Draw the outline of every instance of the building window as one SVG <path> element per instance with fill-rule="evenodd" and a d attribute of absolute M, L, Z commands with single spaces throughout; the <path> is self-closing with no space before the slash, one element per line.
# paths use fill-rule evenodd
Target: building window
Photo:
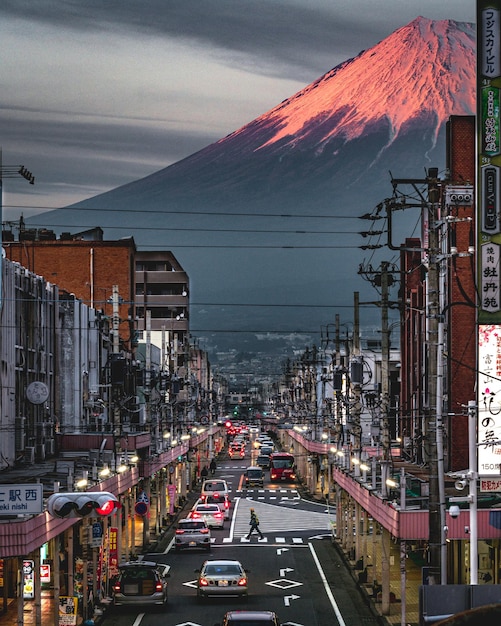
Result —
<path fill-rule="evenodd" d="M 158 260 L 154 261 L 136 261 L 136 271 L 157 272 L 168 272 L 175 271 L 171 263 L 165 260 Z"/>

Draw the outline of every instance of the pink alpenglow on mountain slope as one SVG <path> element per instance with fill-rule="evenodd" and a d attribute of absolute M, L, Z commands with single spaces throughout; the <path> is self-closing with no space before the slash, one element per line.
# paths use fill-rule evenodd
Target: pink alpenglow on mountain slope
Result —
<path fill-rule="evenodd" d="M 475 93 L 473 89 L 475 72 L 475 25 L 447 20 L 437 21 L 419 17 L 407 25 L 397 30 L 377 45 L 338 66 L 258 119 L 269 127 L 276 127 L 276 132 L 263 146 L 268 146 L 288 139 L 290 147 L 305 141 L 312 128 L 312 121 L 326 129 L 320 144 L 335 136 L 342 136 L 349 141 L 361 136 L 368 124 L 386 119 L 392 130 L 390 142 L 396 137 L 404 124 L 409 120 L 426 117 L 428 121 L 434 120 L 436 132 L 451 114 L 467 115 L 475 113 Z M 245 126 L 233 134 L 243 132 Z"/>

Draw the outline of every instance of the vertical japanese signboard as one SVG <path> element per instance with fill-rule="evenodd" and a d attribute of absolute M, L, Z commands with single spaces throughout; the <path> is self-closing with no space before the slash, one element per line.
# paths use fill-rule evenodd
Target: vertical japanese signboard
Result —
<path fill-rule="evenodd" d="M 77 616 L 78 598 L 71 596 L 60 596 L 59 601 L 59 626 L 76 626 L 77 622 Z"/>
<path fill-rule="evenodd" d="M 480 281 L 479 324 L 501 324 L 501 280 L 500 264 L 501 225 L 500 182 L 501 160 L 500 114 L 501 62 L 501 0 L 477 0 L 477 152 L 478 156 L 477 171 L 477 218 L 480 247 L 478 257 Z"/>
<path fill-rule="evenodd" d="M 501 461 L 501 270 L 501 211 L 500 190 L 501 168 L 500 100 L 501 78 L 501 0 L 477 0 L 477 169 L 476 182 L 477 186 L 478 272 L 479 301 L 478 314 L 479 347 L 478 354 L 478 471 L 481 476 L 499 476 Z"/>
<path fill-rule="evenodd" d="M 34 569 L 35 565 L 33 560 L 23 560 L 23 599 L 34 599 L 35 589 L 35 573 Z"/>

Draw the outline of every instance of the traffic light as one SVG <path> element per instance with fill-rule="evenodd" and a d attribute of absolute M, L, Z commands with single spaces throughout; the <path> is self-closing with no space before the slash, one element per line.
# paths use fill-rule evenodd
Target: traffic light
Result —
<path fill-rule="evenodd" d="M 109 492 L 85 492 L 57 493 L 53 494 L 48 498 L 47 505 L 47 509 L 50 515 L 61 518 L 93 516 L 100 517 L 107 517 L 113 514 L 116 509 L 120 507 L 120 503 L 114 495 Z"/>

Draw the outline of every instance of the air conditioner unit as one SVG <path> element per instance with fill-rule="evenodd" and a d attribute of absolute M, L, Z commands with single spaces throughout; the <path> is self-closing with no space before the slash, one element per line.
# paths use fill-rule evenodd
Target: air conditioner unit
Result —
<path fill-rule="evenodd" d="M 114 458 L 114 452 L 111 450 L 103 450 L 102 453 L 102 459 L 103 463 L 109 464 L 110 466 Z"/>
<path fill-rule="evenodd" d="M 45 444 L 40 443 L 36 445 L 35 454 L 37 460 L 41 461 L 45 460 L 46 456 L 46 451 Z"/>
<path fill-rule="evenodd" d="M 452 206 L 470 206 L 474 204 L 474 190 L 473 186 L 467 186 L 448 186 L 446 189 L 446 204 Z"/>
<path fill-rule="evenodd" d="M 26 417 L 15 417 L 15 446 L 16 452 L 22 452 L 25 448 L 25 427 Z"/>
<path fill-rule="evenodd" d="M 35 447 L 30 446 L 25 448 L 25 458 L 27 463 L 29 463 L 33 464 L 35 461 Z"/>

